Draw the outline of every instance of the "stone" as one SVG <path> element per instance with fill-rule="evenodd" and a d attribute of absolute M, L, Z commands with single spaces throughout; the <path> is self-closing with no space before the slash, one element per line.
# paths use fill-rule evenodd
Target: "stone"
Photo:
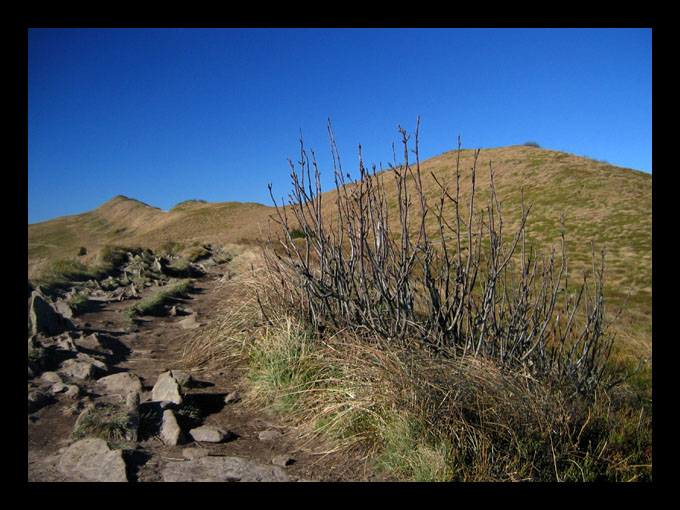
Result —
<path fill-rule="evenodd" d="M 264 441 L 269 440 L 273 440 L 281 437 L 282 435 L 281 431 L 275 430 L 264 430 L 266 431 L 261 431 L 258 435 L 258 439 Z"/>
<path fill-rule="evenodd" d="M 51 384 L 63 383 L 63 381 L 60 375 L 56 372 L 49 371 L 42 373 L 42 374 L 40 378 L 44 381 Z"/>
<path fill-rule="evenodd" d="M 202 448 L 190 447 L 192 448 L 186 448 L 182 450 L 182 456 L 186 459 L 193 460 L 205 457 L 209 455 L 209 450 Z"/>
<path fill-rule="evenodd" d="M 157 381 L 152 390 L 152 400 L 157 401 L 169 401 L 179 405 L 182 403 L 183 398 L 181 388 L 177 380 L 173 377 L 171 371 L 162 373 L 158 378 Z"/>
<path fill-rule="evenodd" d="M 225 396 L 224 400 L 225 404 L 235 403 L 241 400 L 241 398 L 240 394 L 236 391 L 231 392 Z"/>
<path fill-rule="evenodd" d="M 97 380 L 97 385 L 102 388 L 105 393 L 112 394 L 116 394 L 126 398 L 129 393 L 136 393 L 140 394 L 142 391 L 142 385 L 138 376 L 130 372 L 122 372 L 102 377 Z"/>
<path fill-rule="evenodd" d="M 179 426 L 173 411 L 169 409 L 163 410 L 163 416 L 161 425 L 160 436 L 161 440 L 167 445 L 176 445 L 185 443 L 186 441 L 185 435 Z"/>
<path fill-rule="evenodd" d="M 252 460 L 239 457 L 213 456 L 207 456 L 193 460 L 168 463 L 162 471 L 164 482 L 226 482 L 230 481 L 253 482 L 292 482 L 292 478 L 279 466 L 265 465 Z"/>
<path fill-rule="evenodd" d="M 190 430 L 189 434 L 194 441 L 217 443 L 223 442 L 231 436 L 230 432 L 224 430 L 218 427 L 209 425 L 204 425 Z"/>
<path fill-rule="evenodd" d="M 39 291 L 33 291 L 31 298 L 30 314 L 29 315 L 31 322 L 32 334 L 42 333 L 49 336 L 54 335 L 58 335 L 67 329 L 67 325 L 65 320 L 40 293 Z"/>
<path fill-rule="evenodd" d="M 74 339 L 72 335 L 68 333 L 64 335 L 60 336 L 56 339 L 56 344 L 57 348 L 66 351 L 74 352 L 78 352 L 78 348 L 74 342 Z"/>
<path fill-rule="evenodd" d="M 114 353 L 103 343 L 101 339 L 97 333 L 93 333 L 91 334 L 75 340 L 76 344 L 79 348 L 83 348 L 88 349 L 92 351 L 96 351 L 100 353 L 110 355 Z"/>
<path fill-rule="evenodd" d="M 63 317 L 69 319 L 73 318 L 73 310 L 66 301 L 60 300 L 56 302 L 55 307 L 56 311 Z"/>
<path fill-rule="evenodd" d="M 181 387 L 189 387 L 193 384 L 194 380 L 190 374 L 184 371 L 180 370 L 170 370 L 171 374 L 174 379 L 179 383 Z"/>
<path fill-rule="evenodd" d="M 113 450 L 109 448 L 105 440 L 97 438 L 86 438 L 71 444 L 61 455 L 57 468 L 63 473 L 81 477 L 87 481 L 100 482 L 127 482 L 126 465 L 121 450 Z"/>
<path fill-rule="evenodd" d="M 48 394 L 40 390 L 33 390 L 29 391 L 27 401 L 28 399 L 28 415 L 34 412 L 48 404 L 51 400 Z"/>
<path fill-rule="evenodd" d="M 178 323 L 182 329 L 195 329 L 199 327 L 200 327 L 200 325 L 196 320 L 194 316 L 192 315 L 182 320 L 178 321 Z"/>
<path fill-rule="evenodd" d="M 79 386 L 74 384 L 67 384 L 66 387 L 66 391 L 64 392 L 64 396 L 72 400 L 75 400 L 79 398 L 81 394 L 81 390 Z"/>
<path fill-rule="evenodd" d="M 77 379 L 86 380 L 94 379 L 97 372 L 95 366 L 90 363 L 76 359 L 68 359 L 63 362 L 61 366 L 61 372 L 66 375 Z"/>
<path fill-rule="evenodd" d="M 280 455 L 276 455 L 272 460 L 272 464 L 275 465 L 283 467 L 287 466 L 293 463 L 294 459 L 287 455 L 284 454 Z"/>
<path fill-rule="evenodd" d="M 84 353 L 78 353 L 76 358 L 66 359 L 61 365 L 60 371 L 64 374 L 77 379 L 86 380 L 94 379 L 102 375 L 108 371 L 106 364 Z"/>

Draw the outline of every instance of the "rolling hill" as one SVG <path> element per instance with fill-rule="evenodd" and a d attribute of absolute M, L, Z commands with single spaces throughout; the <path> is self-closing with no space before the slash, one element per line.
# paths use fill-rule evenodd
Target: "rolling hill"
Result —
<path fill-rule="evenodd" d="M 625 312 L 620 318 L 617 332 L 634 351 L 648 355 L 651 350 L 652 278 L 652 175 L 599 161 L 558 151 L 526 146 L 511 146 L 481 150 L 477 165 L 475 202 L 480 209 L 489 203 L 489 164 L 493 167 L 496 192 L 502 208 L 505 232 L 512 233 L 521 215 L 521 191 L 526 204 L 533 204 L 527 225 L 528 239 L 543 251 L 553 245 L 559 246 L 561 214 L 565 216 L 565 234 L 571 274 L 577 275 L 591 267 L 591 239 L 597 256 L 602 248 L 606 248 L 605 293 L 613 309 L 622 304 L 630 287 L 631 295 Z M 266 229 L 268 218 L 275 213 L 274 208 L 259 204 L 232 202 L 207 203 L 196 199 L 183 202 L 166 211 L 120 195 L 89 212 L 28 225 L 28 255 L 29 279 L 34 277 L 51 261 L 60 258 L 75 258 L 80 247 L 85 247 L 88 255 L 82 259 L 88 261 L 104 246 L 113 244 L 138 245 L 156 249 L 170 243 L 209 243 L 234 244 L 255 242 Z M 453 150 L 421 162 L 422 184 L 432 206 L 436 201 L 440 190 L 431 174 L 455 189 L 455 175 L 458 151 Z M 465 149 L 460 152 L 461 198 L 468 203 L 473 150 Z M 379 174 L 383 177 L 388 207 L 397 207 L 397 188 L 386 169 Z M 331 190 L 322 195 L 325 214 L 332 215 L 335 205 L 335 191 Z M 444 215 L 453 214 L 450 204 Z"/>

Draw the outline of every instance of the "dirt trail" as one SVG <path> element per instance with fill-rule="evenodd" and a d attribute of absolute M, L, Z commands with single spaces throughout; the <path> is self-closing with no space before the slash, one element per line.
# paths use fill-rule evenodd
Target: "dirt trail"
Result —
<path fill-rule="evenodd" d="M 324 455 L 314 452 L 315 446 L 301 436 L 300 431 L 286 424 L 283 418 L 266 410 L 258 409 L 250 403 L 243 369 L 188 370 L 196 384 L 185 390 L 185 397 L 200 409 L 200 420 L 203 425 L 213 425 L 231 433 L 229 440 L 219 443 L 200 443 L 190 439 L 184 444 L 166 446 L 157 434 L 140 427 L 137 444 L 125 453 L 129 481 L 154 482 L 163 481 L 163 470 L 168 463 L 186 462 L 186 448 L 205 450 L 211 456 L 239 456 L 270 465 L 275 457 L 284 456 L 290 459 L 284 469 L 293 480 L 310 481 L 384 481 L 382 476 L 367 471 L 366 463 L 359 458 L 350 458 L 339 453 Z M 222 313 L 221 302 L 227 297 L 228 287 L 224 285 L 223 272 L 227 271 L 227 264 L 211 266 L 206 274 L 194 280 L 194 291 L 177 305 L 189 313 L 184 315 L 159 317 L 143 317 L 136 326 L 131 326 L 122 313 L 131 304 L 129 300 L 102 302 L 97 309 L 71 319 L 77 331 L 84 336 L 94 332 L 111 340 L 112 356 L 108 363 L 109 373 L 128 371 L 137 375 L 142 381 L 141 408 L 143 424 L 144 402 L 151 400 L 151 391 L 161 373 L 171 370 L 188 368 L 181 365 L 181 351 L 187 336 L 198 332 Z M 77 481 L 57 469 L 61 450 L 74 443 L 73 430 L 79 414 L 91 399 L 97 397 L 95 381 L 78 380 L 82 395 L 76 401 L 61 393 L 54 394 L 52 402 L 28 416 L 28 481 Z M 263 440 L 257 436 L 264 431 L 275 431 L 281 434 L 273 439 Z M 196 329 L 184 329 L 182 321 L 192 322 L 192 317 L 197 323 Z M 225 397 L 235 393 L 237 398 L 225 402 Z M 144 289 L 145 294 L 154 289 Z"/>

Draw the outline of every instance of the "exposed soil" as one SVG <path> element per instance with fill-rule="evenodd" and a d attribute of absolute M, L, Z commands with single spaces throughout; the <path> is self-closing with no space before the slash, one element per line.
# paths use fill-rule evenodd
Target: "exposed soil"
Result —
<path fill-rule="evenodd" d="M 220 443 L 199 443 L 188 439 L 187 443 L 174 446 L 165 445 L 155 431 L 141 425 L 138 442 L 124 450 L 129 480 L 139 482 L 163 482 L 162 470 L 167 463 L 187 461 L 183 451 L 188 448 L 206 449 L 210 455 L 246 457 L 268 465 L 276 455 L 286 455 L 292 459 L 284 469 L 296 481 L 388 481 L 382 473 L 373 472 L 361 453 L 336 452 L 325 455 L 319 452 L 319 445 L 310 443 L 299 430 L 286 423 L 283 417 L 267 410 L 256 408 L 248 398 L 248 384 L 242 368 L 195 370 L 182 366 L 182 348 L 188 335 L 194 334 L 221 313 L 220 302 L 224 300 L 227 286 L 220 285 L 226 265 L 213 265 L 205 275 L 195 279 L 194 291 L 179 303 L 192 315 L 143 317 L 135 327 L 126 320 L 122 312 L 131 305 L 130 300 L 102 302 L 93 310 L 71 319 L 77 331 L 88 336 L 94 332 L 107 340 L 112 353 L 107 362 L 109 373 L 131 371 L 141 379 L 143 387 L 140 410 L 144 419 L 144 402 L 151 400 L 151 391 L 159 375 L 168 370 L 183 369 L 189 371 L 196 384 L 185 390 L 185 398 L 200 411 L 199 421 L 207 425 L 214 425 L 231 432 L 230 440 Z M 87 403 L 97 398 L 95 381 L 77 380 L 82 395 L 76 400 L 70 399 L 63 393 L 54 394 L 50 403 L 28 416 L 28 481 L 78 481 L 57 468 L 60 450 L 76 441 L 72 434 L 78 416 Z M 278 430 L 282 435 L 272 440 L 260 440 L 257 435 L 264 430 Z M 197 329 L 184 329 L 179 322 L 193 316 L 199 325 Z M 225 396 L 237 392 L 238 398 L 225 403 Z M 154 291 L 150 288 L 143 293 Z"/>

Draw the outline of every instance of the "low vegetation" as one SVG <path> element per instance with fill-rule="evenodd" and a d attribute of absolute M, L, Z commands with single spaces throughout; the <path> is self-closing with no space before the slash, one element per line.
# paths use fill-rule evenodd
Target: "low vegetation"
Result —
<path fill-rule="evenodd" d="M 129 322 L 134 322 L 136 317 L 148 315 L 165 315 L 165 306 L 178 298 L 185 297 L 190 293 L 193 288 L 193 281 L 189 279 L 187 280 L 182 280 L 166 285 L 147 297 L 137 301 L 125 311 L 125 315 Z"/>

